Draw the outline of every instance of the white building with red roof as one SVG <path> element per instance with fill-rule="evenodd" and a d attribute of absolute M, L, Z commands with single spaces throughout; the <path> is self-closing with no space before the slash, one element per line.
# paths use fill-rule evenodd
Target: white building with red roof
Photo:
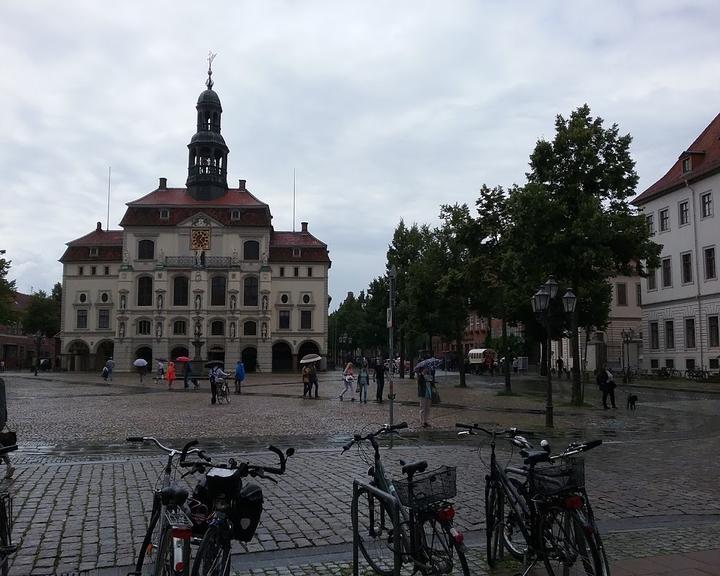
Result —
<path fill-rule="evenodd" d="M 70 242 L 63 256 L 62 363 L 68 370 L 101 370 L 109 358 L 113 358 L 116 370 L 131 370 L 136 359 L 144 358 L 152 370 L 157 359 L 175 359 L 184 355 L 193 359 L 194 373 L 200 373 L 206 360 L 222 360 L 228 371 L 238 359 L 244 361 L 247 370 L 278 371 L 296 370 L 300 357 L 311 353 L 327 355 L 328 321 L 328 275 L 331 264 L 327 246 L 311 234 L 305 221 L 299 231 L 274 231 L 270 207 L 249 191 L 243 179 L 235 189 L 227 186 L 227 147 L 221 133 L 222 108 L 209 72 L 207 87 L 197 101 L 197 130 L 188 145 L 188 178 L 185 187 L 168 187 L 166 178 L 160 178 L 158 188 L 128 205 L 120 224 L 123 230 L 103 230 L 100 223 L 92 233 Z"/>
<path fill-rule="evenodd" d="M 643 369 L 654 371 L 664 367 L 680 370 L 702 369 L 716 371 L 720 368 L 720 282 L 718 278 L 717 255 L 720 244 L 720 221 L 715 216 L 720 187 L 720 115 L 718 115 L 689 147 L 681 153 L 668 172 L 633 201 L 645 213 L 648 225 L 657 243 L 662 244 L 660 270 L 652 270 L 642 284 Z"/>

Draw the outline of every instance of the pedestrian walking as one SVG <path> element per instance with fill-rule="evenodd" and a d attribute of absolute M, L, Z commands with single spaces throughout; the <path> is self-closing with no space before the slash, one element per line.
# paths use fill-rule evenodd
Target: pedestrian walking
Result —
<path fill-rule="evenodd" d="M 246 376 L 244 364 L 241 360 L 238 360 L 236 364 L 235 371 L 235 394 L 241 394 L 241 386 Z"/>
<path fill-rule="evenodd" d="M 615 392 L 616 384 L 612 370 L 608 366 L 605 369 L 606 376 L 605 383 L 603 390 L 603 403 L 604 409 L 609 409 L 607 402 L 608 396 L 610 399 L 612 408 L 615 409 L 617 408 L 615 398 Z"/>
<path fill-rule="evenodd" d="M 367 362 L 368 361 L 364 360 L 359 370 L 357 379 L 359 391 L 359 402 L 367 404 L 367 399 L 369 383 L 370 377 Z"/>
<path fill-rule="evenodd" d="M 113 377 L 114 361 L 112 357 L 109 357 L 105 364 L 106 369 L 107 367 L 108 373 L 108 378 L 111 383 L 113 379 Z"/>
<path fill-rule="evenodd" d="M 190 362 L 186 361 L 184 364 L 183 369 L 183 373 L 184 389 L 188 390 L 189 386 L 189 383 L 191 375 L 191 366 Z"/>
<path fill-rule="evenodd" d="M 102 377 L 105 382 L 107 382 L 109 374 L 109 370 L 108 370 L 107 366 L 104 366 L 101 373 Z"/>
<path fill-rule="evenodd" d="M 373 380 L 376 385 L 376 400 L 379 404 L 383 402 L 383 396 L 385 373 L 387 369 L 382 358 L 380 358 L 378 363 L 376 363 L 373 375 Z"/>
<path fill-rule="evenodd" d="M 352 362 L 348 362 L 343 372 L 343 380 L 344 388 L 339 397 L 340 401 L 343 401 L 345 393 L 349 391 L 351 397 L 351 401 L 355 401 L 353 387 L 355 382 L 354 373 L 354 367 Z"/>
<path fill-rule="evenodd" d="M 209 369 L 208 376 L 210 385 L 211 393 L 211 404 L 216 404 L 217 400 L 217 395 L 216 372 L 216 367 L 212 365 Z"/>
<path fill-rule="evenodd" d="M 312 397 L 312 389 L 314 386 L 314 397 L 318 399 L 318 384 L 317 365 L 316 361 L 310 364 L 309 369 L 310 371 L 309 378 L 308 397 Z"/>
<path fill-rule="evenodd" d="M 165 369 L 163 362 L 164 361 L 158 360 L 157 365 L 156 380 L 158 383 L 164 379 Z"/>
<path fill-rule="evenodd" d="M 7 423 L 7 404 L 5 382 L 3 378 L 0 378 L 0 430 L 4 432 L 6 431 Z M 11 479 L 15 471 L 15 467 L 13 467 L 10 458 L 7 453 L 0 456 L 6 465 L 6 470 L 5 479 Z M 8 434 L 9 430 L 7 430 Z"/>
<path fill-rule="evenodd" d="M 562 377 L 562 376 L 564 372 L 564 362 L 562 358 L 563 357 L 558 357 L 556 361 L 556 362 L 558 377 Z"/>
<path fill-rule="evenodd" d="M 175 379 L 176 375 L 174 364 L 172 361 L 170 361 L 167 368 L 166 377 L 168 384 L 168 390 L 170 390 Z"/>
<path fill-rule="evenodd" d="M 307 397 L 310 387 L 310 371 L 309 367 L 306 363 L 303 367 L 302 372 L 303 394 L 303 398 Z"/>
<path fill-rule="evenodd" d="M 519 365 L 519 361 L 517 357 L 512 359 L 512 366 L 513 372 L 517 374 L 518 373 Z"/>
<path fill-rule="evenodd" d="M 425 428 L 430 427 L 429 419 L 432 396 L 432 390 L 430 382 L 425 378 L 425 367 L 418 369 L 417 376 L 418 395 L 420 407 L 420 419 L 422 427 Z"/>

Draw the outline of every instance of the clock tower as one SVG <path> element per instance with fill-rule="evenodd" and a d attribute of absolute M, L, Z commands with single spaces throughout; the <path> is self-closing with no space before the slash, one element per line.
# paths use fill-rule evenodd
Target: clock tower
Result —
<path fill-rule="evenodd" d="M 211 66 L 214 55 L 210 53 L 209 60 L 208 78 L 206 82 L 207 89 L 200 94 L 196 105 L 197 115 L 197 130 L 188 145 L 189 152 L 188 175 L 186 184 L 188 193 L 196 200 L 213 200 L 224 196 L 228 190 L 227 179 L 227 158 L 229 150 L 221 133 L 221 122 L 222 108 L 218 95 L 213 89 L 212 71 Z"/>

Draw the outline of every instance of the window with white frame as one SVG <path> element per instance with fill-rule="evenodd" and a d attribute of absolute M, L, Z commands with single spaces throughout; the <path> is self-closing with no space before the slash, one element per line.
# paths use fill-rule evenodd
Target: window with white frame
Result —
<path fill-rule="evenodd" d="M 627 287 L 625 283 L 616 283 L 616 301 L 618 306 L 627 306 Z"/>
<path fill-rule="evenodd" d="M 715 247 L 708 247 L 704 249 L 704 269 L 705 279 L 707 280 L 716 279 Z"/>
<path fill-rule="evenodd" d="M 720 345 L 719 318 L 719 316 L 716 315 L 708 317 L 708 329 L 709 347 L 719 347 Z"/>
<path fill-rule="evenodd" d="M 173 324 L 173 335 L 187 335 L 187 324 L 185 320 L 176 320 Z"/>
<path fill-rule="evenodd" d="M 657 270 L 653 268 L 654 269 L 648 269 L 647 282 L 647 291 L 657 290 Z"/>
<path fill-rule="evenodd" d="M 686 200 L 679 203 L 679 214 L 678 212 L 679 220 L 679 226 L 685 225 L 689 223 L 689 204 L 687 200 Z"/>
<path fill-rule="evenodd" d="M 681 254 L 681 264 L 682 284 L 689 284 L 693 282 L 692 267 L 692 257 L 690 252 Z"/>
<path fill-rule="evenodd" d="M 655 350 L 659 348 L 659 327 L 658 322 L 650 322 L 649 326 L 650 336 L 650 348 Z"/>
<path fill-rule="evenodd" d="M 79 329 L 87 329 L 87 316 L 88 318 L 87 310 L 83 309 L 78 309 L 76 315 L 76 327 Z"/>
<path fill-rule="evenodd" d="M 707 192 L 701 196 L 701 213 L 703 218 L 713 216 L 712 197 L 712 192 Z"/>
<path fill-rule="evenodd" d="M 669 209 L 666 208 L 659 211 L 659 220 L 660 232 L 664 232 L 669 230 Z"/>
<path fill-rule="evenodd" d="M 655 233 L 654 220 L 654 215 L 651 214 L 646 216 L 646 221 L 648 229 L 649 235 L 654 237 Z"/>
<path fill-rule="evenodd" d="M 695 336 L 695 322 L 694 318 L 685 318 L 684 323 L 685 348 L 692 349 L 696 347 Z"/>
<path fill-rule="evenodd" d="M 99 309 L 98 312 L 98 329 L 109 329 L 110 325 L 110 313 L 109 309 Z"/>
<path fill-rule="evenodd" d="M 662 280 L 663 288 L 667 288 L 672 286 L 672 275 L 671 258 L 669 257 L 663 259 L 661 263 L 662 265 Z"/>
<path fill-rule="evenodd" d="M 665 349 L 674 349 L 674 320 L 666 320 L 665 323 Z"/>

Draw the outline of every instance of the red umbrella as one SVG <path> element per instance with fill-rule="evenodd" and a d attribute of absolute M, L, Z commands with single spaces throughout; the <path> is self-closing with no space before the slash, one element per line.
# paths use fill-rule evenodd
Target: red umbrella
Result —
<path fill-rule="evenodd" d="M 189 357 L 185 356 L 180 356 L 176 358 L 176 362 L 191 362 L 191 360 Z"/>

